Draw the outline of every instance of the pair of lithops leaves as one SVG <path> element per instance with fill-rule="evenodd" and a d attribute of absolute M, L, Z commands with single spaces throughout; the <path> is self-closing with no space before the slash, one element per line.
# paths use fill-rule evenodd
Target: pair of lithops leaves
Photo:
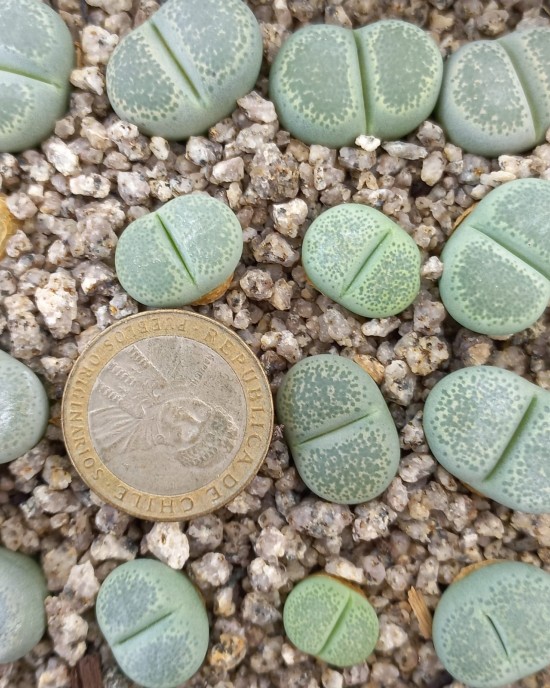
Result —
<path fill-rule="evenodd" d="M 386 140 L 397 139 L 412 131 L 434 111 L 452 141 L 469 152 L 490 156 L 521 152 L 542 142 L 550 121 L 550 29 L 540 27 L 516 32 L 494 41 L 480 41 L 465 45 L 448 59 L 445 68 L 437 46 L 428 34 L 415 26 L 396 20 L 378 22 L 354 31 L 336 26 L 309 26 L 295 33 L 284 43 L 273 65 L 270 76 L 270 95 L 275 104 L 282 124 L 295 136 L 305 142 L 339 147 L 352 144 L 359 135 L 367 133 Z"/>

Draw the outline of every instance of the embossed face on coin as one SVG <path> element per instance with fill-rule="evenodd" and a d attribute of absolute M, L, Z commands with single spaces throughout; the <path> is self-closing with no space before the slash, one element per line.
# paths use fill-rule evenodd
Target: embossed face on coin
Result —
<path fill-rule="evenodd" d="M 62 413 L 63 429 L 68 452 L 81 477 L 102 498 L 133 515 L 152 520 L 181 520 L 214 510 L 229 501 L 244 488 L 256 473 L 267 451 L 272 431 L 273 411 L 268 382 L 256 357 L 234 333 L 212 320 L 189 312 L 164 310 L 143 313 L 123 320 L 102 333 L 79 358 L 72 371 L 65 390 Z"/>

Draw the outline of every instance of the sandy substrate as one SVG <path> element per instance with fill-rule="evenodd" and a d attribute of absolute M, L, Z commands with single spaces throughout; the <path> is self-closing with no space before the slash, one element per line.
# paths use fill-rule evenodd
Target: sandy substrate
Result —
<path fill-rule="evenodd" d="M 0 543 L 40 559 L 52 594 L 47 601 L 48 635 L 23 661 L 0 667 L 0 688 L 69 688 L 72 668 L 86 655 L 99 655 L 106 688 L 128 688 L 97 628 L 93 607 L 99 584 L 115 566 L 139 556 L 152 556 L 190 575 L 205 597 L 211 621 L 211 646 L 203 668 L 187 685 L 220 688 L 340 688 L 357 685 L 366 688 L 458 688 L 436 659 L 432 643 L 421 636 L 406 595 L 413 585 L 434 609 L 445 587 L 464 566 L 488 558 L 515 559 L 550 569 L 550 515 L 532 516 L 512 511 L 469 492 L 435 462 L 426 445 L 421 422 L 425 395 L 444 374 L 463 366 L 493 364 L 513 371 L 550 390 L 550 331 L 548 317 L 518 335 L 499 341 L 461 329 L 447 316 L 436 289 L 442 266 L 438 257 L 458 217 L 493 188 L 512 179 L 531 176 L 550 179 L 550 143 L 521 156 L 502 156 L 496 161 L 462 153 L 433 122 L 425 122 L 406 141 L 385 143 L 363 136 L 357 146 L 335 150 L 302 144 L 280 129 L 274 109 L 266 100 L 268 68 L 285 36 L 311 20 L 356 27 L 383 17 L 403 18 L 429 30 L 446 55 L 465 41 L 501 35 L 519 26 L 550 25 L 541 0 L 485 2 L 478 0 L 249 0 L 263 31 L 266 60 L 255 94 L 243 98 L 234 114 L 184 146 L 146 137 L 111 113 L 105 90 L 105 66 L 120 37 L 159 8 L 155 0 L 89 0 L 82 18 L 80 0 L 53 0 L 81 47 L 81 63 L 71 76 L 74 87 L 70 111 L 40 150 L 0 155 L 1 190 L 21 225 L 0 262 L 0 347 L 28 364 L 46 383 L 53 408 L 46 438 L 32 451 L 0 469 Z M 263 468 L 247 490 L 224 509 L 186 524 L 154 524 L 134 520 L 99 501 L 77 477 L 66 456 L 59 426 L 60 402 L 66 378 L 81 349 L 101 330 L 140 309 L 116 281 L 113 258 L 118 235 L 129 222 L 174 197 L 202 190 L 228 203 L 242 223 L 246 249 L 228 293 L 212 305 L 196 309 L 234 329 L 257 352 L 275 391 L 285 371 L 304 356 L 328 352 L 356 359 L 379 384 L 399 429 L 403 454 L 398 474 L 381 498 L 352 508 L 324 502 L 311 495 L 298 477 L 278 429 Z M 378 208 L 408 231 L 422 251 L 422 290 L 414 305 L 398 316 L 379 321 L 355 317 L 308 285 L 300 261 L 301 238 L 309 224 L 322 210 L 349 200 Z M 323 570 L 361 585 L 378 612 L 382 631 L 375 652 L 365 664 L 338 672 L 296 651 L 285 637 L 280 617 L 285 597 L 295 584 L 311 572 Z M 515 685 L 527 688 L 550 685 L 550 669 Z"/>

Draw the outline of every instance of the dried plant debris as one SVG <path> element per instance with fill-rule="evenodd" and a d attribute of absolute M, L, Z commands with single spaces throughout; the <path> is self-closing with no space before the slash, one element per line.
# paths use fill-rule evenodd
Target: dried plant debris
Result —
<path fill-rule="evenodd" d="M 33 556 L 42 565 L 49 592 L 45 607 L 49 632 L 23 660 L 0 667 L 0 686 L 12 688 L 68 688 L 83 657 L 98 655 L 104 688 L 134 688 L 117 667 L 95 620 L 94 606 L 99 586 L 116 565 L 148 556 L 186 573 L 202 594 L 209 614 L 211 639 L 206 662 L 185 687 L 248 688 L 434 688 L 455 685 L 436 657 L 432 642 L 423 638 L 406 597 L 413 586 L 432 611 L 461 568 L 486 559 L 517 560 L 550 570 L 550 516 L 515 512 L 471 491 L 439 466 L 427 447 L 421 416 L 427 394 L 444 375 L 461 367 L 488 364 L 515 372 L 543 389 L 550 390 L 550 332 L 548 312 L 526 330 L 505 338 L 478 334 L 460 327 L 446 314 L 437 287 L 443 269 L 440 254 L 459 217 L 494 188 L 519 177 L 550 178 L 550 138 L 528 153 L 491 159 L 464 153 L 430 120 L 400 142 L 361 135 L 354 144 L 336 150 L 300 142 L 282 130 L 268 96 L 267 72 L 284 39 L 303 25 L 324 22 L 354 29 L 385 17 L 409 21 L 429 31 L 445 56 L 469 41 L 502 36 L 515 29 L 550 25 L 540 0 L 248 0 L 262 30 L 265 60 L 254 94 L 241 98 L 234 113 L 184 144 L 146 136 L 112 112 L 105 91 L 105 66 L 119 41 L 160 7 L 156 0 L 88 0 L 84 13 L 79 0 L 52 2 L 82 48 L 80 65 L 72 72 L 70 109 L 39 149 L 0 155 L 1 192 L 16 224 L 0 263 L 0 347 L 30 367 L 44 381 L 52 408 L 45 437 L 22 457 L 0 467 L 0 545 Z M 338 505 L 315 497 L 300 479 L 278 426 L 261 472 L 243 493 L 221 510 L 186 523 L 160 527 L 134 519 L 97 499 L 80 481 L 66 456 L 58 420 L 64 384 L 77 356 L 97 333 L 142 308 L 121 288 L 113 264 L 118 237 L 128 225 L 170 200 L 201 190 L 229 205 L 243 229 L 244 252 L 227 291 L 213 304 L 191 308 L 232 328 L 257 354 L 276 392 L 285 373 L 306 355 L 333 353 L 355 360 L 378 384 L 398 429 L 402 458 L 396 475 L 381 496 L 360 505 Z M 421 252 L 421 289 L 413 304 L 397 315 L 370 319 L 352 314 L 309 283 L 299 258 L 303 237 L 311 222 L 327 209 L 346 202 L 361 203 L 381 211 L 410 235 Z M 300 580 L 319 571 L 359 585 L 378 614 L 381 635 L 368 662 L 343 669 L 332 668 L 298 651 L 283 633 L 282 614 L 285 598 Z M 549 669 L 514 684 L 515 688 L 542 688 L 550 683 Z"/>

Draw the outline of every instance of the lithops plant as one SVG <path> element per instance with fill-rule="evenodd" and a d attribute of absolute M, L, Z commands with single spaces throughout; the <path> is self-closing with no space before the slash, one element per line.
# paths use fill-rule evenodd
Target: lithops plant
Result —
<path fill-rule="evenodd" d="M 201 133 L 234 110 L 237 99 L 252 89 L 258 76 L 262 58 L 262 40 L 258 24 L 253 14 L 242 0 L 169 0 L 147 21 L 127 36 L 114 51 L 107 69 L 107 89 L 110 101 L 115 111 L 120 117 L 137 125 L 144 133 L 177 140 Z"/>
<path fill-rule="evenodd" d="M 358 204 L 342 204 L 323 213 L 311 224 L 304 237 L 302 252 L 302 262 L 308 277 L 319 290 L 354 313 L 369 317 L 386 317 L 398 313 L 408 306 L 417 295 L 420 287 L 420 253 L 412 238 L 396 224 L 380 212 L 370 207 Z"/>
<path fill-rule="evenodd" d="M 71 36 L 67 27 L 57 13 L 40 0 L 3 0 L 0 4 L 0 152 L 17 152 L 34 146 L 45 140 L 54 127 L 56 120 L 63 116 L 68 105 L 69 89 L 69 78 L 74 62 L 74 50 Z"/>
<path fill-rule="evenodd" d="M 44 387 L 33 371 L 22 363 L 0 349 L 0 463 L 5 463 L 17 458 L 35 446 L 42 437 L 45 431 L 49 415 L 49 403 Z"/>
<path fill-rule="evenodd" d="M 509 335 L 532 325 L 543 313 L 550 299 L 550 238 L 548 209 L 550 205 L 550 180 L 522 179 L 510 182 L 490 192 L 463 221 L 447 243 L 441 256 L 444 266 L 439 285 L 442 300 L 450 315 L 462 325 L 472 330 L 490 335 Z"/>
<path fill-rule="evenodd" d="M 286 129 L 304 142 L 336 147 L 352 144 L 358 135 L 366 133 L 385 139 L 396 139 L 412 131 L 432 112 L 438 96 L 443 72 L 442 58 L 435 43 L 428 34 L 412 24 L 396 20 L 384 20 L 354 31 L 341 27 L 329 25 L 308 26 L 289 37 L 279 51 L 270 72 L 270 96 L 276 107 L 281 122 Z"/>
<path fill-rule="evenodd" d="M 146 688 L 174 688 L 181 685 L 200 668 L 207 650 L 209 638 L 208 618 L 201 597 L 187 577 L 158 561 L 147 559 L 141 559 L 125 563 L 110 573 L 103 583 L 97 596 L 96 613 L 98 623 L 122 671 L 133 681 Z"/>
<path fill-rule="evenodd" d="M 334 355 L 318 355 L 304 359 L 292 367 L 283 380 L 278 391 L 276 405 L 278 420 L 284 427 L 284 435 L 301 478 L 316 495 L 331 501 L 344 504 L 355 504 L 374 498 L 386 488 L 396 473 L 400 455 L 398 435 L 387 406 L 375 382 L 360 366 L 348 359 Z"/>
<path fill-rule="evenodd" d="M 115 259 L 117 275 L 124 289 L 139 302 L 148 306 L 159 307 L 179 306 L 195 302 L 225 283 L 232 274 L 241 256 L 243 246 L 242 229 L 234 213 L 222 202 L 203 194 L 194 194 L 177 198 L 169 202 L 156 211 L 140 218 L 129 225 L 122 234 L 117 245 Z"/>
<path fill-rule="evenodd" d="M 294 587 L 286 600 L 283 612 L 283 619 L 285 631 L 291 642 L 301 651 L 315 656 L 324 661 L 339 667 L 350 666 L 365 661 L 373 650 L 379 637 L 379 625 L 376 613 L 361 590 L 331 576 L 322 574 L 311 576 L 303 580 Z"/>
<path fill-rule="evenodd" d="M 40 640 L 45 631 L 46 619 L 44 600 L 48 593 L 45 578 L 38 564 L 28 556 L 0 547 L 0 664 L 16 661 L 30 651 Z"/>
<path fill-rule="evenodd" d="M 426 438 L 435 457 L 451 473 L 480 493 L 514 509 L 532 513 L 550 513 L 550 393 L 509 371 L 491 366 L 463 368 L 450 374 L 437 383 L 426 400 L 423 423 Z"/>
<path fill-rule="evenodd" d="M 478 41 L 461 46 L 446 62 L 441 92 L 437 107 L 437 116 L 452 141 L 467 151 L 490 157 L 521 152 L 531 148 L 544 140 L 545 133 L 550 124 L 550 28 L 536 27 L 515 32 L 493 41 Z"/>
<path fill-rule="evenodd" d="M 550 663 L 550 574 L 530 564 L 509 561 L 492 563 L 469 573 L 446 589 L 436 609 L 433 621 L 433 640 L 436 653 L 446 669 L 456 680 L 475 688 L 496 688 L 520 679 L 543 668 Z"/>

